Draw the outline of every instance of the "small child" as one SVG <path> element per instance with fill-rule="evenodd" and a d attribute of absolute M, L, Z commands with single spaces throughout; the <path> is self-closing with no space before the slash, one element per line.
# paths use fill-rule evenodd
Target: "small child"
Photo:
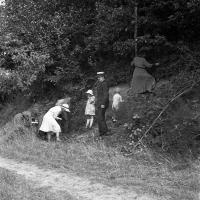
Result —
<path fill-rule="evenodd" d="M 87 116 L 86 127 L 87 128 L 91 128 L 93 124 L 94 120 L 95 112 L 95 97 L 92 90 L 88 90 L 86 93 L 88 96 L 88 98 L 85 110 L 85 115 Z"/>
<path fill-rule="evenodd" d="M 113 96 L 112 108 L 113 112 L 113 116 L 112 118 L 113 122 L 116 122 L 117 120 L 117 112 L 118 112 L 120 107 L 120 103 L 123 102 L 122 96 L 120 94 L 120 89 L 118 88 L 116 88 L 115 93 Z"/>

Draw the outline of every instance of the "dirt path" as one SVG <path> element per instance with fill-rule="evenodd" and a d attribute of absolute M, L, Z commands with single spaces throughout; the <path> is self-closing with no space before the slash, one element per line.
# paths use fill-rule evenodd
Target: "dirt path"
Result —
<path fill-rule="evenodd" d="M 41 169 L 36 166 L 35 165 L 21 162 L 20 163 L 10 159 L 0 158 L 0 167 L 14 172 L 25 177 L 28 180 L 32 181 L 35 187 L 48 187 L 51 192 L 64 191 L 71 195 L 75 198 L 82 200 L 155 200 L 155 198 L 151 197 L 145 195 L 141 196 L 137 194 L 133 191 L 128 190 L 118 187 L 111 187 L 98 183 L 91 182 L 89 179 L 85 179 L 69 173 L 59 173 L 53 170 Z"/>

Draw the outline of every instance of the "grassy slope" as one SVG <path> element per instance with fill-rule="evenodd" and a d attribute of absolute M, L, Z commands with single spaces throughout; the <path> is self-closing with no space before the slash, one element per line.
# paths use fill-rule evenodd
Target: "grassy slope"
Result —
<path fill-rule="evenodd" d="M 156 195 L 163 199 L 184 200 L 196 199 L 197 191 L 199 190 L 198 179 L 199 170 L 194 166 L 179 165 L 173 161 L 168 160 L 167 158 L 155 159 L 152 153 L 147 151 L 129 158 L 123 157 L 117 149 L 106 147 L 104 141 L 87 141 L 87 143 L 74 141 L 59 143 L 49 143 L 38 140 L 35 136 L 29 135 L 20 136 L 16 135 L 10 137 L 6 136 L 1 137 L 0 146 L 0 154 L 3 156 L 20 160 L 29 161 L 37 164 L 43 167 L 54 168 L 68 172 L 69 170 L 74 172 L 81 176 L 85 176 L 103 183 L 114 185 L 119 185 L 131 188 L 141 193 L 148 193 Z"/>
<path fill-rule="evenodd" d="M 22 177 L 7 170 L 3 169 L 0 168 L 0 199 L 3 200 L 51 200 L 75 200 L 67 194 L 61 193 L 57 193 L 56 195 L 51 193 L 44 188 L 43 189 L 39 188 L 34 188 L 32 184 L 23 179 Z"/>

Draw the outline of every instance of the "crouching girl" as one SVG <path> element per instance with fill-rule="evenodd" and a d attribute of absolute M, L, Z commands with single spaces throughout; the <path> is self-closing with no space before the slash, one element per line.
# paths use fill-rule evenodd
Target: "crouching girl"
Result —
<path fill-rule="evenodd" d="M 54 133 L 56 134 L 56 140 L 59 141 L 60 141 L 61 126 L 60 128 L 60 126 L 56 120 L 63 120 L 57 116 L 64 110 L 68 112 L 70 112 L 68 104 L 63 104 L 61 105 L 52 107 L 44 116 L 42 122 L 41 127 L 40 125 L 39 131 L 41 131 L 47 133 L 48 139 L 49 142 L 51 138 L 51 134 Z"/>

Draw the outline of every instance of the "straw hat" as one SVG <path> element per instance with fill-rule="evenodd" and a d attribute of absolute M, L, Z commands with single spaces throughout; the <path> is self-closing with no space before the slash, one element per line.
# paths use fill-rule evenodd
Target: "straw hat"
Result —
<path fill-rule="evenodd" d="M 93 91 L 91 90 L 89 90 L 85 93 L 92 95 L 93 95 Z"/>

